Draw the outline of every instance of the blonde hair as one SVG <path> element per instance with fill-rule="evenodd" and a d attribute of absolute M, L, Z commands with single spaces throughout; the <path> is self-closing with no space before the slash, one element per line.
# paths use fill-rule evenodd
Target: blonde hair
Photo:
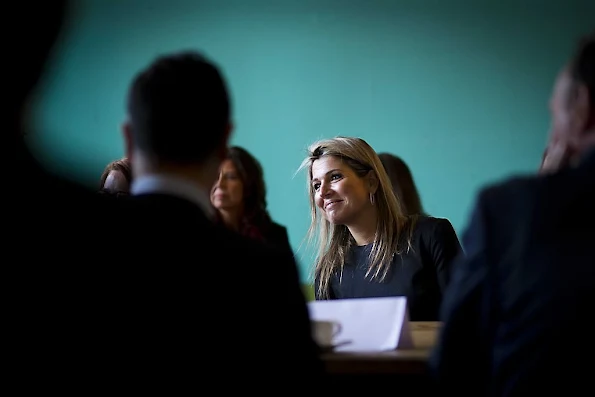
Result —
<path fill-rule="evenodd" d="M 321 157 L 332 156 L 340 159 L 346 164 L 361 178 L 373 171 L 378 180 L 378 187 L 373 196 L 378 213 L 375 237 L 370 254 L 370 263 L 365 276 L 372 275 L 372 279 L 384 280 L 395 255 L 403 252 L 404 231 L 410 230 L 406 239 L 405 250 L 411 247 L 411 233 L 415 217 L 406 216 L 392 189 L 390 180 L 377 154 L 371 146 L 361 138 L 349 137 L 336 137 L 331 139 L 318 141 L 310 145 L 307 156 L 298 169 L 308 168 L 308 184 L 311 213 L 311 222 L 307 235 L 309 243 L 317 240 L 318 252 L 315 262 L 314 274 L 319 280 L 316 297 L 320 299 L 328 299 L 331 278 L 339 269 L 341 276 L 347 253 L 355 242 L 346 225 L 334 225 L 322 216 L 315 202 L 315 190 L 312 184 L 312 164 Z"/>

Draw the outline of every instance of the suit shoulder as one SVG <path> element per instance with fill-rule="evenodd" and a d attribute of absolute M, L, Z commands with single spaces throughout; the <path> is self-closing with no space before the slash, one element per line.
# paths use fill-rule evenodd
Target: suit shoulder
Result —
<path fill-rule="evenodd" d="M 542 182 L 542 178 L 538 176 L 519 176 L 515 177 L 511 177 L 505 180 L 487 185 L 480 190 L 477 197 L 477 202 L 485 206 L 511 209 L 511 207 L 526 207 L 531 206 Z"/>
<path fill-rule="evenodd" d="M 488 185 L 481 189 L 477 196 L 471 213 L 470 224 L 465 234 L 464 240 L 473 239 L 472 235 L 479 233 L 479 228 L 489 228 L 492 242 L 496 242 L 505 247 L 512 238 L 523 230 L 531 225 L 538 204 L 543 182 L 543 177 L 535 176 L 522 176 L 512 177 L 502 181 Z"/>

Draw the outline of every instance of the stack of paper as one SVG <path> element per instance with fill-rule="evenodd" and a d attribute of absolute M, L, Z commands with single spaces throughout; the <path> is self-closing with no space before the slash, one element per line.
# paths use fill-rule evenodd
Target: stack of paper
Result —
<path fill-rule="evenodd" d="M 311 320 L 329 320 L 339 322 L 342 327 L 334 342 L 337 351 L 380 351 L 413 348 L 407 308 L 407 301 L 405 297 L 385 297 L 383 298 L 370 298 L 314 301 L 308 303 Z M 349 344 L 341 345 L 341 343 L 349 340 Z"/>

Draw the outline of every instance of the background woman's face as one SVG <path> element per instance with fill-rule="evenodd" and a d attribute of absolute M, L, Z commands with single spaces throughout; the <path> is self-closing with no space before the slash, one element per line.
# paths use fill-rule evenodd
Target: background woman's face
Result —
<path fill-rule="evenodd" d="M 220 210 L 229 210 L 238 208 L 243 205 L 243 183 L 232 161 L 228 159 L 221 164 L 219 177 L 212 189 L 211 194 L 211 201 L 214 207 Z"/>

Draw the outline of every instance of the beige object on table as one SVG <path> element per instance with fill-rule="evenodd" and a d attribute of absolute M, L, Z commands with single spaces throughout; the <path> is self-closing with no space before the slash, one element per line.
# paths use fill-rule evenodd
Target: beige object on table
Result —
<path fill-rule="evenodd" d="M 411 331 L 414 345 L 416 349 L 425 348 L 432 348 L 436 343 L 441 324 L 440 322 L 411 322 Z"/>
<path fill-rule="evenodd" d="M 379 352 L 336 352 L 323 354 L 322 358 L 329 373 L 340 374 L 368 374 L 381 373 L 404 374 L 417 374 L 424 373 L 432 350 L 436 342 L 441 325 L 441 322 L 410 322 L 410 328 L 414 345 L 414 349 L 402 349 Z"/>

